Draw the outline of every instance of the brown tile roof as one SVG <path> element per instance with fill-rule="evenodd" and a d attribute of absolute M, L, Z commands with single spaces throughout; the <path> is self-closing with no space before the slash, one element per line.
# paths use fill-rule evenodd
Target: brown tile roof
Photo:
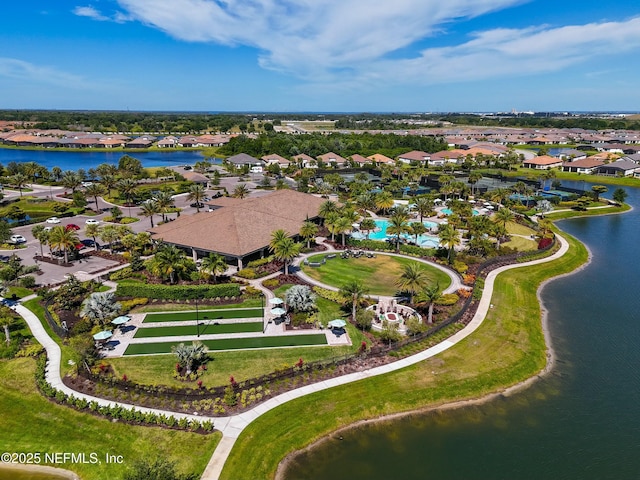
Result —
<path fill-rule="evenodd" d="M 377 153 L 366 157 L 371 160 L 372 160 L 377 163 L 395 163 L 394 160 L 384 155 Z"/>
<path fill-rule="evenodd" d="M 342 164 L 346 162 L 346 159 L 337 154 L 333 152 L 329 152 L 318 156 L 318 159 L 326 163 L 329 162 L 335 162 L 338 164 Z"/>
<path fill-rule="evenodd" d="M 427 153 L 422 151 L 417 151 L 413 151 L 407 152 L 398 156 L 398 158 L 417 161 L 424 161 L 425 159 L 430 157 L 431 156 Z"/>
<path fill-rule="evenodd" d="M 546 165 L 559 164 L 563 162 L 560 159 L 546 155 L 541 156 L 537 156 L 532 159 L 523 161 L 523 164 L 542 165 Z"/>
<path fill-rule="evenodd" d="M 203 212 L 193 215 L 180 217 L 174 221 L 158 226 L 151 230 L 152 238 L 174 244 L 234 256 L 243 256 L 267 247 L 274 230 L 283 229 L 293 235 L 297 234 L 303 222 L 308 218 L 316 217 L 324 199 L 292 190 L 280 190 L 266 196 L 228 202 L 221 202 L 222 198 L 214 200 L 208 203 L 228 203 L 225 207 L 209 212 Z"/>
<path fill-rule="evenodd" d="M 351 156 L 351 160 L 357 163 L 363 164 L 371 162 L 370 161 L 370 159 L 366 158 L 359 154 L 355 154 Z"/>
<path fill-rule="evenodd" d="M 593 157 L 590 157 L 563 163 L 563 167 L 568 167 L 589 168 L 594 168 L 602 165 L 605 163 L 601 160 Z"/>

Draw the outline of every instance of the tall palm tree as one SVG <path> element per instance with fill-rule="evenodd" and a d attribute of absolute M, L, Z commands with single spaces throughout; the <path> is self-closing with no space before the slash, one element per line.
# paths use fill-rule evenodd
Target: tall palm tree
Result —
<path fill-rule="evenodd" d="M 417 262 L 412 262 L 404 266 L 402 273 L 396 282 L 396 285 L 401 291 L 409 293 L 409 303 L 412 303 L 414 295 L 424 289 L 428 281 L 428 275 L 426 269 Z"/>
<path fill-rule="evenodd" d="M 97 183 L 93 183 L 85 188 L 85 195 L 89 197 L 93 197 L 95 202 L 96 210 L 98 210 L 98 196 L 105 195 L 106 191 L 105 187 L 101 184 Z"/>
<path fill-rule="evenodd" d="M 117 188 L 120 194 L 124 196 L 130 206 L 133 201 L 138 184 L 136 180 L 132 178 L 123 178 L 117 182 Z"/>
<path fill-rule="evenodd" d="M 16 173 L 16 174 L 10 177 L 9 179 L 9 183 L 13 186 L 19 190 L 19 193 L 21 197 L 23 188 L 27 185 L 29 181 L 29 177 L 21 173 Z"/>
<path fill-rule="evenodd" d="M 246 198 L 249 194 L 249 190 L 247 186 L 243 184 L 238 184 L 234 189 L 232 194 L 231 196 L 235 198 L 242 199 Z"/>
<path fill-rule="evenodd" d="M 72 193 L 75 193 L 76 189 L 81 185 L 83 180 L 81 176 L 75 171 L 68 170 L 63 172 L 61 179 L 62 184 L 64 187 L 72 190 Z"/>
<path fill-rule="evenodd" d="M 158 204 L 159 213 L 161 213 L 163 222 L 166 222 L 166 214 L 174 205 L 174 199 L 172 195 L 168 192 L 160 191 L 152 199 Z"/>
<path fill-rule="evenodd" d="M 213 277 L 215 284 L 217 281 L 217 275 L 223 273 L 227 270 L 228 266 L 223 256 L 215 253 L 211 253 L 202 259 L 201 264 L 201 271 L 205 272 Z"/>
<path fill-rule="evenodd" d="M 288 270 L 288 263 L 296 257 L 300 252 L 302 244 L 295 242 L 292 238 L 288 237 L 282 240 L 272 247 L 272 250 L 276 259 L 284 261 L 284 271 L 285 275 L 289 273 Z"/>
<path fill-rule="evenodd" d="M 269 244 L 270 249 L 273 251 L 279 243 L 283 242 L 285 239 L 289 237 L 289 235 L 286 231 L 282 229 L 274 230 L 271 234 L 271 238 Z"/>
<path fill-rule="evenodd" d="M 318 215 L 322 218 L 326 218 L 330 213 L 334 213 L 338 211 L 339 207 L 337 203 L 333 201 L 329 200 L 328 200 L 324 202 L 320 205 L 320 206 Z"/>
<path fill-rule="evenodd" d="M 53 228 L 49 233 L 49 242 L 52 248 L 64 252 L 64 258 L 65 264 L 68 263 L 68 251 L 79 243 L 78 235 L 75 230 L 67 229 L 59 224 Z"/>
<path fill-rule="evenodd" d="M 300 236 L 307 241 L 307 248 L 310 248 L 310 243 L 311 239 L 315 238 L 318 232 L 318 226 L 313 222 L 306 220 L 302 225 L 300 231 Z"/>
<path fill-rule="evenodd" d="M 339 216 L 334 225 L 335 233 L 342 235 L 342 246 L 345 247 L 345 235 L 352 227 L 352 223 L 349 217 Z"/>
<path fill-rule="evenodd" d="M 177 280 L 193 269 L 194 265 L 192 260 L 186 257 L 183 251 L 173 245 L 168 245 L 164 244 L 159 248 L 149 265 L 149 269 L 151 273 L 164 279 L 169 279 L 170 284 L 175 284 Z"/>
<path fill-rule="evenodd" d="M 359 212 L 362 216 L 366 216 L 368 211 L 375 209 L 376 206 L 375 197 L 372 193 L 367 192 L 361 194 L 356 197 L 355 202 Z"/>
<path fill-rule="evenodd" d="M 150 219 L 151 228 L 154 228 L 153 216 L 160 213 L 160 209 L 156 200 L 150 199 L 150 200 L 143 202 L 140 207 L 140 215 L 151 218 Z"/>
<path fill-rule="evenodd" d="M 197 213 L 199 213 L 201 204 L 206 195 L 205 188 L 202 184 L 195 184 L 190 187 L 187 197 L 188 201 L 196 203 L 196 207 Z"/>
<path fill-rule="evenodd" d="M 356 318 L 357 307 L 363 300 L 368 293 L 368 290 L 363 283 L 356 279 L 354 279 L 343 285 L 340 289 L 340 294 L 347 299 L 351 301 L 352 307 L 352 318 L 354 322 Z"/>
<path fill-rule="evenodd" d="M 400 238 L 403 233 L 408 233 L 409 229 L 408 220 L 408 216 L 404 211 L 400 211 L 395 213 L 389 218 L 389 222 L 387 226 L 387 234 L 394 235 L 396 238 L 396 252 L 400 251 L 399 250 Z"/>
<path fill-rule="evenodd" d="M 461 242 L 459 231 L 451 225 L 447 224 L 441 224 L 438 231 L 438 235 L 440 243 L 448 250 L 447 260 L 450 264 L 451 261 L 451 254 L 455 247 L 460 244 L 460 240 Z"/>
<path fill-rule="evenodd" d="M 421 197 L 416 200 L 414 206 L 415 211 L 419 214 L 420 222 L 422 222 L 424 217 L 430 215 L 433 211 L 433 202 L 430 198 L 426 197 Z"/>
<path fill-rule="evenodd" d="M 98 246 L 96 241 L 96 237 L 101 236 L 101 226 L 96 224 L 89 224 L 91 225 L 86 225 L 85 230 L 85 235 L 90 237 L 93 239 L 94 243 L 94 248 L 97 252 Z"/>
<path fill-rule="evenodd" d="M 374 219 L 369 217 L 363 219 L 360 223 L 360 230 L 366 232 L 366 237 L 368 241 L 370 232 L 371 231 L 376 229 L 376 224 Z"/>
<path fill-rule="evenodd" d="M 44 257 L 43 250 L 43 245 L 48 242 L 49 235 L 49 231 L 45 229 L 45 225 L 35 225 L 31 231 L 34 237 L 39 241 L 40 245 L 41 253 L 41 257 Z"/>
<path fill-rule="evenodd" d="M 102 241 L 108 243 L 109 250 L 112 250 L 112 244 L 118 240 L 119 236 L 118 231 L 115 225 L 105 225 L 100 229 L 99 234 Z"/>
<path fill-rule="evenodd" d="M 103 186 L 104 186 L 109 197 L 113 196 L 111 192 L 113 188 L 114 188 L 118 181 L 115 175 L 113 174 L 103 174 L 105 175 L 101 175 L 101 179 L 100 181 Z"/>
<path fill-rule="evenodd" d="M 324 224 L 331 234 L 331 241 L 333 242 L 335 238 L 335 233 L 337 233 L 335 227 L 338 220 L 340 216 L 338 212 L 329 212 L 324 218 Z"/>
<path fill-rule="evenodd" d="M 421 222 L 413 222 L 409 225 L 410 231 L 410 232 L 415 238 L 415 242 L 417 246 L 418 243 L 418 236 L 422 235 L 428 231 L 428 228 Z"/>
<path fill-rule="evenodd" d="M 435 283 L 437 284 L 424 288 L 421 292 L 419 292 L 416 298 L 417 302 L 428 305 L 428 312 L 427 323 L 432 325 L 433 321 L 433 308 L 434 304 L 442 295 L 440 290 L 439 283 Z"/>
<path fill-rule="evenodd" d="M 385 191 L 376 194 L 375 200 L 376 208 L 385 212 L 386 213 L 394 204 L 392 193 Z"/>
<path fill-rule="evenodd" d="M 503 208 L 499 210 L 494 214 L 494 220 L 498 223 L 502 224 L 503 228 L 506 230 L 506 225 L 514 220 L 515 216 L 511 210 L 507 208 Z"/>
<path fill-rule="evenodd" d="M 470 172 L 468 181 L 472 186 L 472 194 L 474 194 L 474 188 L 478 181 L 480 181 L 483 177 L 483 176 L 480 172 L 476 171 L 471 171 L 473 172 Z"/>

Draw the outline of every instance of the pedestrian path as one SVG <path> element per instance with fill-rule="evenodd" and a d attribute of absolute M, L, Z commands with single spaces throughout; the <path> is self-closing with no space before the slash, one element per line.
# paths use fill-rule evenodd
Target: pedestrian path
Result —
<path fill-rule="evenodd" d="M 563 237 L 556 235 L 560 247 L 557 252 L 550 256 L 525 263 L 504 266 L 490 272 L 486 278 L 483 293 L 474 316 L 467 326 L 448 339 L 424 351 L 397 361 L 367 370 L 350 374 L 309 385 L 276 396 L 250 410 L 233 416 L 211 417 L 183 414 L 120 403 L 125 408 L 135 408 L 139 411 L 169 415 L 173 415 L 176 419 L 185 418 L 198 421 L 211 420 L 217 430 L 222 432 L 223 438 L 211 458 L 201 478 L 205 480 L 213 480 L 218 479 L 236 440 L 242 431 L 254 420 L 263 414 L 294 399 L 330 388 L 378 375 L 389 373 L 423 361 L 448 349 L 474 332 L 482 323 L 490 307 L 495 279 L 501 273 L 511 269 L 540 264 L 556 260 L 561 257 L 568 251 L 569 245 Z M 96 402 L 100 405 L 112 406 L 115 402 L 74 391 L 64 385 L 60 374 L 61 354 L 59 346 L 46 332 L 36 315 L 22 305 L 18 305 L 13 309 L 23 317 L 29 326 L 35 339 L 44 347 L 48 355 L 48 363 L 46 371 L 46 379 L 55 388 L 66 394 Z M 260 289 L 272 298 L 274 293 L 260 285 Z"/>

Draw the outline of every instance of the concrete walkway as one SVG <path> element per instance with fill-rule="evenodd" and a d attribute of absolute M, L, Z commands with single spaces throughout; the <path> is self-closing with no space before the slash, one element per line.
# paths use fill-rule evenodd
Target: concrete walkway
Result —
<path fill-rule="evenodd" d="M 201 478 L 207 480 L 218 479 L 236 440 L 242 431 L 253 421 L 263 414 L 286 403 L 291 400 L 326 389 L 375 376 L 392 372 L 423 361 L 448 349 L 474 332 L 482 323 L 490 307 L 495 279 L 501 273 L 511 269 L 540 264 L 556 260 L 568 251 L 569 245 L 561 236 L 557 235 L 560 248 L 556 253 L 548 257 L 525 263 L 504 266 L 490 272 L 486 279 L 482 297 L 475 315 L 467 326 L 445 341 L 417 354 L 386 365 L 308 385 L 276 396 L 250 410 L 233 416 L 221 417 L 209 417 L 183 414 L 135 406 L 138 411 L 150 412 L 201 421 L 207 419 L 213 421 L 216 429 L 222 432 L 223 438 L 213 454 Z M 76 392 L 63 385 L 60 373 L 61 352 L 58 345 L 46 332 L 39 320 L 34 314 L 22 305 L 16 305 L 15 309 L 26 321 L 37 341 L 43 345 L 49 357 L 49 361 L 46 372 L 46 379 L 54 387 L 69 395 L 95 401 L 102 405 L 114 405 L 114 402 Z M 132 409 L 135 405 L 121 404 Z M 265 292 L 273 297 L 273 292 Z"/>

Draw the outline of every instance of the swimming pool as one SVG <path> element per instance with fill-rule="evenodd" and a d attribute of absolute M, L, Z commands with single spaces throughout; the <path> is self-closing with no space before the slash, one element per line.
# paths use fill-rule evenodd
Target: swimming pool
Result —
<path fill-rule="evenodd" d="M 369 233 L 369 239 L 373 240 L 384 241 L 389 237 L 386 232 L 389 222 L 385 219 L 376 219 L 375 222 L 376 226 L 376 230 Z M 417 245 L 427 248 L 437 248 L 439 245 L 439 240 L 437 236 L 424 234 L 417 236 Z M 351 236 L 357 240 L 362 240 L 367 238 L 366 232 L 359 231 L 357 232 L 353 232 Z M 435 230 L 439 227 L 437 223 L 429 221 L 422 221 L 423 224 L 426 228 Z M 414 243 L 416 239 L 414 235 L 403 234 L 402 237 Z"/>
<path fill-rule="evenodd" d="M 441 214 L 442 213 L 448 216 L 452 214 L 453 212 L 452 210 L 448 208 L 445 208 L 441 210 Z M 478 210 L 473 209 L 472 211 L 472 215 L 475 216 L 479 215 L 480 214 Z"/>

